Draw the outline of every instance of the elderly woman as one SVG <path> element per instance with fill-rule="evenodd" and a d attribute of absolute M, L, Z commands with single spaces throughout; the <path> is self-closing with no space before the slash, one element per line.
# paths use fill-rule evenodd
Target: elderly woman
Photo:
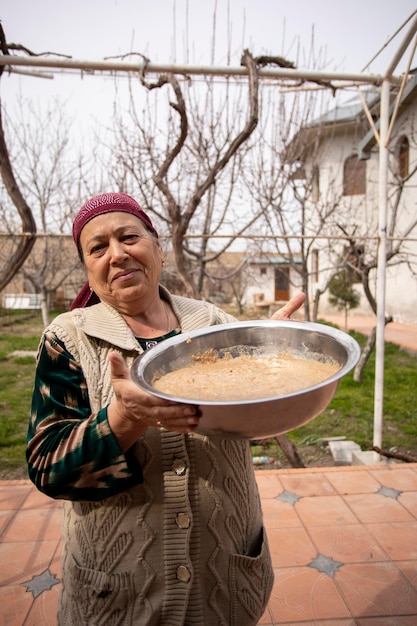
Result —
<path fill-rule="evenodd" d="M 164 257 L 157 233 L 150 220 L 133 198 L 117 192 L 92 197 L 80 210 L 73 223 L 73 236 L 88 275 L 89 291 L 82 293 L 76 308 L 57 317 L 45 331 L 39 348 L 27 450 L 30 477 L 38 488 L 48 496 L 64 499 L 62 589 L 59 611 L 59 625 L 206 625 L 238 626 L 255 625 L 264 612 L 272 586 L 273 576 L 248 441 L 209 438 L 194 432 L 199 419 L 195 406 L 168 402 L 149 395 L 130 380 L 129 368 L 137 354 L 177 333 L 236 320 L 210 303 L 172 295 L 159 283 Z M 285 319 L 305 301 L 301 293 L 274 316 Z"/>

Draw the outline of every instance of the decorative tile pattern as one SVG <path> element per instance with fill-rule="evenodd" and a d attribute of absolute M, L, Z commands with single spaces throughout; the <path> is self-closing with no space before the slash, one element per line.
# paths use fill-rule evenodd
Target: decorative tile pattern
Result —
<path fill-rule="evenodd" d="M 310 624 L 317 626 L 412 626 L 417 623 L 417 464 L 397 464 L 390 468 L 358 466 L 283 470 L 258 470 L 257 476 L 264 513 L 264 519 L 275 572 L 275 583 L 267 609 L 258 626 L 298 626 Z M 0 481 L 0 626 L 55 626 L 60 584 L 60 524 L 62 503 L 47 498 L 35 490 L 28 481 Z"/>
<path fill-rule="evenodd" d="M 388 497 L 397 500 L 398 498 L 403 492 L 399 490 L 388 487 L 382 486 L 378 491 L 377 493 L 386 497 Z"/>
<path fill-rule="evenodd" d="M 33 576 L 31 580 L 21 583 L 25 588 L 26 586 L 28 592 L 31 592 L 34 598 L 38 597 L 42 592 L 49 590 L 55 585 L 60 583 L 59 579 L 47 569 L 39 575 Z"/>
<path fill-rule="evenodd" d="M 304 496 L 299 496 L 296 494 L 285 490 L 285 491 L 278 496 L 277 495 L 277 499 L 283 502 L 289 503 L 289 504 L 293 505 Z"/>
<path fill-rule="evenodd" d="M 316 569 L 320 572 L 325 573 L 332 578 L 339 568 L 343 566 L 344 564 L 340 562 L 333 560 L 333 558 L 318 554 L 308 566 Z"/>

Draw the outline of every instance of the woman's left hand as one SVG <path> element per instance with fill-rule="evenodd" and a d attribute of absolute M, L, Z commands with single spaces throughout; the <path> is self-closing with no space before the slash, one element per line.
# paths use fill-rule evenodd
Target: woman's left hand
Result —
<path fill-rule="evenodd" d="M 271 319 L 282 320 L 289 320 L 292 314 L 302 306 L 305 302 L 306 296 L 302 291 L 291 298 L 288 303 L 278 310 L 272 315 Z"/>
<path fill-rule="evenodd" d="M 173 402 L 159 398 L 148 393 L 131 380 L 130 372 L 122 356 L 116 352 L 110 352 L 109 357 L 114 395 L 107 409 L 108 418 L 110 426 L 119 443 L 122 450 L 127 450 L 148 427 L 156 427 L 183 433 L 188 433 L 194 430 L 199 421 L 198 409 L 195 405 Z"/>

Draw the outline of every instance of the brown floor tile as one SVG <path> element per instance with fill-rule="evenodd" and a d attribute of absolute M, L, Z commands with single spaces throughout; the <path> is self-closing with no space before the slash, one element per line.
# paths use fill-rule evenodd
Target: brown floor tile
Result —
<path fill-rule="evenodd" d="M 41 541 L 45 539 L 52 540 L 59 540 L 61 536 L 61 525 L 62 517 L 61 510 L 52 508 L 50 509 L 46 508 L 44 509 L 22 509 L 16 513 L 12 523 L 6 530 L 2 538 L 2 542 L 23 542 L 32 540 Z"/>
<path fill-rule="evenodd" d="M 417 562 L 417 522 L 407 523 L 396 522 L 394 523 L 379 523 L 367 525 L 369 532 L 373 535 L 380 545 L 387 553 L 393 561 L 408 561 L 412 559 Z"/>
<path fill-rule="evenodd" d="M 56 626 L 57 622 L 57 613 L 61 583 L 53 585 L 34 599 L 32 607 L 24 626 Z M 61 560 L 62 542 L 60 541 L 57 546 L 55 553 L 48 568 L 50 577 L 60 580 L 61 576 Z"/>
<path fill-rule="evenodd" d="M 369 469 L 370 472 L 382 485 L 403 491 L 417 491 L 417 475 L 416 464 L 408 465 L 401 464 L 399 465 L 390 466 L 385 469 Z"/>
<path fill-rule="evenodd" d="M 372 534 L 365 528 L 357 524 L 355 525 L 335 525 L 330 527 L 326 526 L 311 526 L 308 531 L 319 553 L 327 556 L 331 556 L 334 560 L 344 563 L 383 561 L 387 560 L 387 553 L 383 551 Z"/>
<path fill-rule="evenodd" d="M 62 574 L 61 567 L 61 559 L 63 546 L 63 542 L 62 540 L 57 543 L 55 552 L 50 564 L 49 568 L 50 572 L 60 579 Z"/>
<path fill-rule="evenodd" d="M 398 498 L 398 502 L 411 513 L 409 514 L 413 515 L 417 520 L 417 489 L 416 491 L 407 492 L 407 491 L 403 492 Z"/>
<path fill-rule="evenodd" d="M 50 509 L 55 509 L 62 510 L 63 504 L 62 500 L 56 500 L 49 497 L 39 491 L 35 488 L 33 488 L 24 502 L 21 507 L 21 509 L 41 509 L 45 508 Z"/>
<path fill-rule="evenodd" d="M 417 566 L 416 561 L 396 561 L 395 563 L 396 565 L 411 584 L 417 592 Z"/>
<path fill-rule="evenodd" d="M 16 513 L 16 511 L 12 510 L 11 511 L 5 510 L 0 510 L 0 537 L 10 523 Z"/>
<path fill-rule="evenodd" d="M 55 586 L 39 595 L 33 602 L 33 604 L 26 620 L 24 626 L 56 626 L 57 622 L 57 612 L 60 588 L 60 584 Z"/>
<path fill-rule="evenodd" d="M 264 521 L 265 527 L 269 529 L 287 527 L 299 527 L 302 525 L 299 517 L 291 504 L 279 500 L 275 499 L 264 499 L 262 505 Z"/>
<path fill-rule="evenodd" d="M 316 556 L 317 552 L 305 529 L 301 527 L 299 528 L 277 528 L 267 529 L 267 535 L 273 562 L 275 567 L 289 567 L 309 564 Z"/>
<path fill-rule="evenodd" d="M 32 492 L 32 488 L 29 484 L 23 485 L 7 485 L 5 486 L 0 483 L 1 487 L 0 492 L 0 510 L 10 510 L 19 509 L 22 505 L 27 496 Z"/>
<path fill-rule="evenodd" d="M 396 566 L 389 562 L 384 563 L 370 563 L 350 564 L 344 565 L 335 575 L 335 580 L 353 615 L 357 617 L 386 616 L 408 615 L 417 613 L 417 592 L 405 580 Z"/>
<path fill-rule="evenodd" d="M 261 499 L 266 499 L 275 497 L 281 493 L 283 488 L 278 476 L 277 472 L 272 472 L 268 470 L 260 470 L 256 472 L 256 479 Z"/>
<path fill-rule="evenodd" d="M 337 495 L 333 496 L 328 496 L 306 497 L 299 500 L 295 505 L 296 510 L 303 522 L 305 526 L 342 524 L 345 525 L 358 523 L 358 520 L 346 504 L 342 497 Z"/>
<path fill-rule="evenodd" d="M 274 588 L 268 608 L 258 625 L 267 626 L 417 626 L 417 464 L 396 464 L 391 466 L 312 468 L 289 470 L 257 470 L 257 479 L 276 576 Z M 0 626 L 56 626 L 56 615 L 61 573 L 61 502 L 49 499 L 34 488 L 29 481 L 0 481 Z M 34 588 L 41 578 L 36 598 Z"/>
<path fill-rule="evenodd" d="M 413 516 L 395 499 L 378 494 L 359 494 L 357 495 L 349 495 L 345 496 L 345 501 L 362 523 L 380 522 L 413 521 Z"/>
<path fill-rule="evenodd" d="M 341 595 L 334 582 L 329 576 L 307 567 L 289 568 L 283 568 L 275 571 L 275 582 L 269 605 L 275 624 L 302 622 L 309 624 L 316 624 L 318 620 L 333 619 L 347 619 L 352 617 Z"/>
<path fill-rule="evenodd" d="M 365 471 L 357 472 L 359 471 L 346 471 L 337 473 L 333 472 L 326 474 L 328 480 L 334 487 L 337 492 L 342 495 L 349 494 L 355 494 L 364 493 L 368 494 L 377 492 L 381 485 L 369 472 Z"/>
<path fill-rule="evenodd" d="M 301 496 L 335 495 L 336 493 L 335 489 L 327 479 L 326 475 L 322 474 L 312 474 L 306 482 L 305 476 L 298 474 L 293 475 L 291 474 L 280 474 L 280 480 L 285 490 Z"/>
<path fill-rule="evenodd" d="M 3 587 L 0 586 L 0 603 L 1 607 L 0 614 L 0 626 L 22 626 L 25 622 L 26 617 L 31 608 L 33 600 L 32 594 L 26 593 L 25 588 L 14 585 Z"/>
<path fill-rule="evenodd" d="M 52 541 L 44 540 L 44 541 L 8 543 L 0 543 L 0 587 L 6 585 L 18 585 L 29 580 L 34 576 L 40 574 L 48 568 L 55 554 L 58 543 L 56 540 Z"/>

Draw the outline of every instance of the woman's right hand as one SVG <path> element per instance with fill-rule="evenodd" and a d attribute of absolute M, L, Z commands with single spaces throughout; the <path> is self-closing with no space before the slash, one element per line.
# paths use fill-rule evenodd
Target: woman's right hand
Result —
<path fill-rule="evenodd" d="M 112 384 L 114 392 L 114 396 L 108 407 L 108 420 L 113 433 L 116 437 L 122 450 L 126 451 L 148 427 L 155 427 L 182 433 L 188 433 L 193 431 L 198 423 L 197 407 L 193 405 L 175 403 L 158 398 L 148 393 L 133 382 L 128 369 L 122 356 L 116 352 L 111 352 L 109 356 Z"/>

